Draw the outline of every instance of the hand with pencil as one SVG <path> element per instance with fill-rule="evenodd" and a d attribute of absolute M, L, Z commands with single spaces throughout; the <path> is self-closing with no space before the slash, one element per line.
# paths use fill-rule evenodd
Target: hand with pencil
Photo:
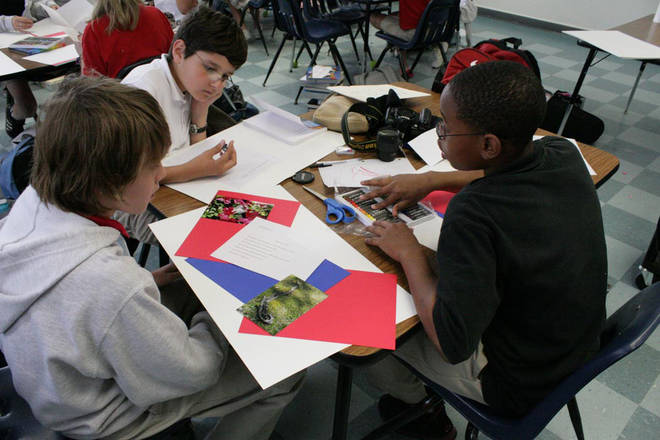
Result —
<path fill-rule="evenodd" d="M 18 31 L 23 32 L 31 28 L 33 24 L 33 20 L 30 19 L 26 17 L 18 16 L 13 16 L 11 22 L 12 20 L 12 25 L 14 29 L 14 30 Z"/>
<path fill-rule="evenodd" d="M 237 161 L 237 155 L 234 146 L 233 140 L 227 144 L 224 139 L 214 147 L 204 152 L 186 164 L 192 168 L 192 178 L 196 178 L 221 175 L 236 165 Z"/>

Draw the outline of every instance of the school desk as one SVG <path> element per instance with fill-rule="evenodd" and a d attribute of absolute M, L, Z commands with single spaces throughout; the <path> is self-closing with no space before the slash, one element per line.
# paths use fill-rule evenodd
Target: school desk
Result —
<path fill-rule="evenodd" d="M 339 364 L 333 435 L 334 440 L 345 439 L 347 426 L 353 365 L 371 361 L 374 356 L 378 356 L 381 350 L 372 347 L 350 346 L 333 357 Z M 160 187 L 150 206 L 165 218 L 205 206 L 202 202 L 167 187 Z M 408 290 L 408 284 L 400 265 L 396 263 L 380 251 L 365 244 L 363 238 L 350 235 L 341 235 L 347 242 L 384 272 L 397 274 L 400 286 Z M 619 161 L 614 155 L 588 145 L 578 143 L 583 154 L 596 173 L 592 178 L 596 187 L 600 186 L 618 169 Z M 288 178 L 281 184 L 285 189 L 317 216 L 322 221 L 325 217 L 325 205 L 319 200 Z M 439 95 L 414 84 L 402 82 L 394 84 L 402 87 L 431 93 L 431 95 L 407 100 L 408 105 L 418 111 L 428 106 L 434 114 L 439 113 Z M 408 332 L 415 327 L 419 321 L 416 316 L 397 324 L 397 342 L 401 342 Z M 324 187 L 317 169 L 308 169 L 317 177 L 309 186 L 320 193 L 332 196 L 331 190 Z M 425 164 L 408 153 L 407 155 L 417 170 Z M 332 153 L 323 160 L 339 160 L 347 158 Z M 375 153 L 357 153 L 361 156 L 374 157 Z M 432 258 L 434 253 L 426 248 L 427 257 Z M 551 133 L 538 129 L 537 134 L 546 135 Z M 304 116 L 311 116 L 310 112 Z"/>
<path fill-rule="evenodd" d="M 24 79 L 30 81 L 43 81 L 67 74 L 79 71 L 79 66 L 76 59 L 69 59 L 59 64 L 55 65 L 44 64 L 24 59 L 30 55 L 15 52 L 10 50 L 6 47 L 1 47 L 0 51 L 5 55 L 25 69 L 21 71 L 8 74 L 0 75 L 0 82 L 13 79 Z M 25 38 L 30 35 L 25 34 Z"/>
<path fill-rule="evenodd" d="M 562 133 L 572 109 L 577 100 L 583 82 L 597 52 L 601 51 L 607 53 L 606 57 L 611 54 L 624 59 L 636 59 L 641 61 L 640 68 L 627 102 L 624 113 L 627 113 L 640 79 L 648 63 L 660 65 L 660 23 L 653 23 L 653 14 L 641 18 L 611 29 L 618 32 L 590 31 L 562 31 L 578 39 L 577 44 L 589 49 L 588 53 L 574 89 L 558 131 Z M 630 39 L 631 37 L 642 41 L 642 45 Z"/>

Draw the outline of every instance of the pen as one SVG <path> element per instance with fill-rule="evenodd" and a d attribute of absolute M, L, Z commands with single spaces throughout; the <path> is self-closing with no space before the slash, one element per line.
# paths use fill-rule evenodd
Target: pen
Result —
<path fill-rule="evenodd" d="M 332 164 L 330 163 L 319 163 L 321 162 L 310 165 L 310 168 L 319 168 L 332 166 Z"/>

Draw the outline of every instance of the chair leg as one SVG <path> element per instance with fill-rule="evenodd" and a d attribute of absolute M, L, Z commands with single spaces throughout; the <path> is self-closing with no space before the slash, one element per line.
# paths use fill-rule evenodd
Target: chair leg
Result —
<path fill-rule="evenodd" d="M 351 43 L 353 47 L 354 52 L 356 56 L 356 59 L 359 65 L 360 62 L 360 59 L 357 46 L 356 45 L 355 38 L 353 34 L 349 30 L 349 35 Z"/>
<path fill-rule="evenodd" d="M 347 81 L 349 85 L 353 85 L 352 79 L 343 61 L 335 44 L 333 40 L 327 40 L 332 54 L 335 59 L 340 65 Z"/>
<path fill-rule="evenodd" d="M 642 60 L 639 71 L 628 99 L 624 112 L 626 115 L 630 105 L 641 77 L 645 69 L 647 62 Z"/>
<path fill-rule="evenodd" d="M 316 47 L 315 51 L 312 56 L 309 66 L 312 66 L 316 64 L 316 60 L 323 44 L 323 42 L 321 43 L 316 45 Z"/>
<path fill-rule="evenodd" d="M 479 430 L 470 422 L 468 422 L 465 433 L 465 440 L 477 440 L 479 435 Z"/>
<path fill-rule="evenodd" d="M 298 103 L 299 98 L 304 88 L 303 86 L 300 86 L 297 93 L 296 97 L 294 101 L 294 104 L 297 105 Z"/>
<path fill-rule="evenodd" d="M 398 58 L 399 64 L 402 74 L 404 80 L 407 81 L 409 80 L 409 77 L 405 60 L 406 55 L 405 51 L 399 49 L 398 54 Z"/>
<path fill-rule="evenodd" d="M 348 419 L 349 414 L 352 382 L 352 368 L 345 365 L 339 364 L 338 367 L 338 372 L 336 396 L 332 438 L 334 440 L 346 440 Z"/>
<path fill-rule="evenodd" d="M 257 30 L 258 33 L 261 40 L 267 56 L 269 56 L 269 54 L 265 39 L 259 18 L 259 10 L 257 9 L 251 11 Z"/>
<path fill-rule="evenodd" d="M 262 85 L 264 87 L 265 87 L 267 80 L 272 72 L 272 71 L 277 60 L 282 50 L 287 38 L 287 35 L 285 34 L 272 61 L 266 76 Z"/>
<path fill-rule="evenodd" d="M 423 49 L 420 49 L 412 65 L 409 70 L 412 75 L 412 73 L 413 71 L 421 57 L 423 53 Z"/>
<path fill-rule="evenodd" d="M 290 73 L 293 71 L 294 64 L 296 64 L 298 60 L 297 59 L 295 56 L 296 54 L 296 46 L 297 38 L 295 37 L 293 37 L 293 41 L 292 54 L 290 62 L 289 74 Z"/>
<path fill-rule="evenodd" d="M 567 405 L 571 421 L 573 425 L 578 440 L 584 440 L 584 436 L 581 418 L 577 402 L 575 397 L 568 401 Z"/>
<path fill-rule="evenodd" d="M 424 402 L 418 406 L 410 409 L 388 420 L 377 428 L 361 439 L 362 440 L 376 440 L 384 436 L 393 432 L 424 414 L 433 412 L 438 406 L 443 405 L 443 400 L 439 396 L 434 394 L 430 397 L 426 398 Z"/>
<path fill-rule="evenodd" d="M 391 50 L 392 46 L 388 43 L 388 44 L 384 50 L 383 48 L 383 50 L 379 56 L 374 66 L 374 69 L 378 68 L 384 58 L 385 54 L 390 50 Z"/>
<path fill-rule="evenodd" d="M 152 246 L 148 243 L 144 242 L 142 244 L 142 248 L 138 257 L 138 263 L 141 267 L 145 267 L 147 261 L 151 247 Z"/>

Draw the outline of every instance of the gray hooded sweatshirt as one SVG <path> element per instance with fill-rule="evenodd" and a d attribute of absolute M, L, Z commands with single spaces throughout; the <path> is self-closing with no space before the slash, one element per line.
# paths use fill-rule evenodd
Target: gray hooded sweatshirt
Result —
<path fill-rule="evenodd" d="M 203 390 L 216 383 L 223 367 L 227 345 L 206 312 L 197 314 L 188 329 L 183 321 L 161 304 L 159 291 L 150 273 L 142 268 L 127 254 L 120 233 L 114 228 L 100 226 L 88 219 L 42 203 L 33 187 L 28 187 L 17 201 L 8 217 L 0 221 L 0 347 L 10 367 L 16 389 L 29 403 L 37 419 L 44 425 L 72 437 L 83 439 L 109 435 L 126 426 L 147 411 L 158 412 L 160 403 Z"/>

